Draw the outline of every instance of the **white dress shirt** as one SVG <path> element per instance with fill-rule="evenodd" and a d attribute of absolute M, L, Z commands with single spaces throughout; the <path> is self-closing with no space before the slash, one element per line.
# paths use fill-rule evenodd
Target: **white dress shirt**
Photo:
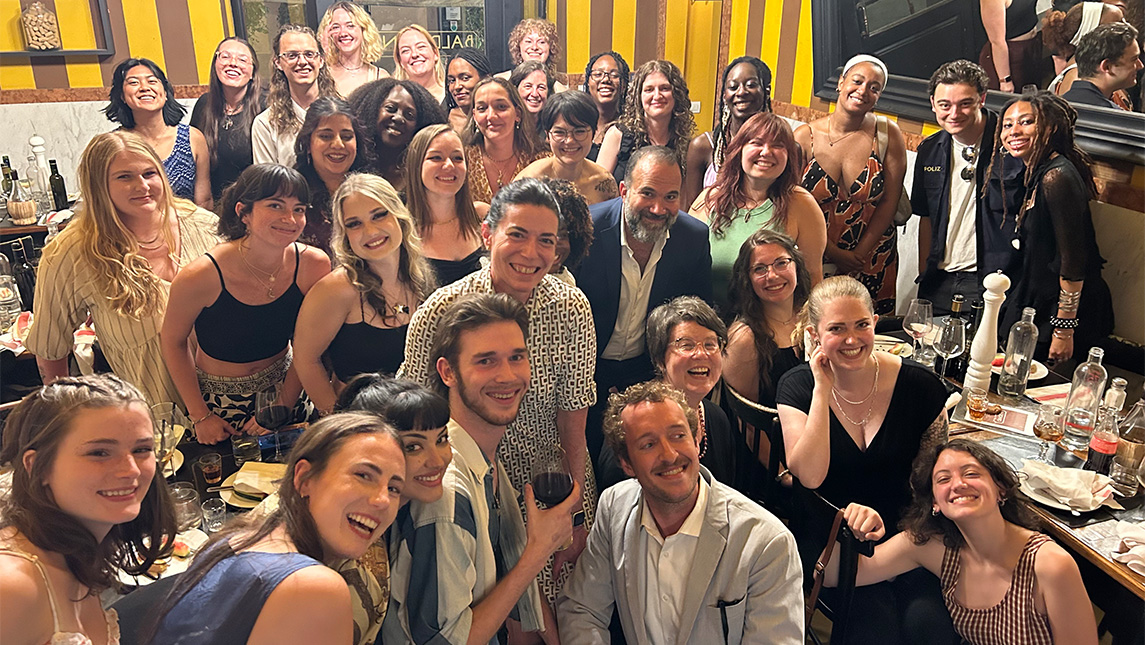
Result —
<path fill-rule="evenodd" d="M 626 224 L 622 221 L 620 227 L 621 261 L 621 289 L 616 321 L 611 337 L 600 358 L 608 360 L 625 360 L 637 357 L 645 352 L 645 328 L 651 288 L 655 278 L 656 268 L 671 230 L 665 230 L 665 235 L 654 244 L 648 261 L 642 272 L 629 244 Z"/>
<path fill-rule="evenodd" d="M 663 538 L 648 506 L 646 496 L 642 503 L 641 514 L 643 541 L 646 551 L 644 562 L 646 587 L 645 604 L 645 623 L 647 627 L 648 642 L 654 645 L 664 645 L 676 643 L 688 580 L 695 555 L 707 505 L 709 484 L 701 477 L 699 481 L 699 492 L 695 506 L 676 534 Z"/>

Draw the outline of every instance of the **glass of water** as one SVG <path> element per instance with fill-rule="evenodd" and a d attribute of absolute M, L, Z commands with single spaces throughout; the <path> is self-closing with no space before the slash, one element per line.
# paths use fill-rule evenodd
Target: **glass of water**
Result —
<path fill-rule="evenodd" d="M 178 531 L 182 532 L 198 526 L 202 522 L 202 518 L 198 493 L 193 484 L 186 482 L 171 483 L 171 494 L 174 502 L 176 519 Z"/>
<path fill-rule="evenodd" d="M 216 498 L 206 500 L 202 504 L 202 509 L 204 528 L 207 533 L 212 534 L 221 530 L 226 521 L 226 504 L 222 499 Z"/>

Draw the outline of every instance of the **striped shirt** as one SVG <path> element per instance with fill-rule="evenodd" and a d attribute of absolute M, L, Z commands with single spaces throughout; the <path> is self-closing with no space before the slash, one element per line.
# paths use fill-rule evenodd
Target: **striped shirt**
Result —
<path fill-rule="evenodd" d="M 77 229 L 66 229 L 49 244 L 50 253 L 45 253 L 38 269 L 33 325 L 25 342 L 26 347 L 39 358 L 50 360 L 66 358 L 73 349 L 73 333 L 91 313 L 101 348 L 114 373 L 139 388 L 149 403 L 171 402 L 180 403 L 181 399 L 170 377 L 162 357 L 159 337 L 164 312 L 140 319 L 131 318 L 112 309 L 106 296 L 98 291 L 91 275 L 92 269 L 83 257 Z M 192 212 L 178 212 L 180 247 L 177 263 L 180 269 L 217 244 L 217 218 L 213 213 L 196 207 Z M 165 292 L 170 283 L 161 281 Z"/>
<path fill-rule="evenodd" d="M 1028 540 L 1013 573 L 1010 587 L 1001 601 L 993 607 L 982 609 L 966 608 L 955 597 L 961 569 L 960 548 L 947 548 L 944 555 L 940 578 L 943 596 L 956 630 L 961 637 L 973 645 L 1053 645 L 1054 641 L 1047 616 L 1038 613 L 1035 607 L 1035 581 L 1034 567 L 1036 551 L 1051 538 L 1041 533 L 1033 533 Z"/>

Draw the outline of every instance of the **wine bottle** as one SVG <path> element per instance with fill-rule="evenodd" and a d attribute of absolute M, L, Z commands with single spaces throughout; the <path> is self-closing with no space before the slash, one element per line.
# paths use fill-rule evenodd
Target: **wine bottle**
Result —
<path fill-rule="evenodd" d="M 1139 489 L 1138 474 L 1145 455 L 1145 400 L 1139 400 L 1120 425 L 1120 438 L 1117 451 L 1110 473 L 1115 491 L 1122 496 L 1134 496 Z"/>
<path fill-rule="evenodd" d="M 968 322 L 963 313 L 963 307 L 965 303 L 964 295 L 956 294 L 952 297 L 950 318 L 962 321 L 964 327 Z M 943 369 L 956 379 L 961 379 L 961 375 L 965 372 L 966 364 L 963 359 L 969 352 L 966 350 L 952 360 L 951 365 L 949 370 Z M 968 332 L 965 339 L 967 349 L 973 341 L 973 337 Z"/>
<path fill-rule="evenodd" d="M 59 211 L 68 208 L 68 201 L 65 184 L 63 176 L 59 173 L 56 159 L 49 160 L 51 172 L 49 178 L 49 182 L 53 200 L 54 210 Z"/>
<path fill-rule="evenodd" d="M 30 263 L 24 241 L 32 238 L 21 238 L 11 244 L 15 255 L 15 262 L 13 266 L 13 275 L 26 311 L 34 311 L 35 270 Z"/>

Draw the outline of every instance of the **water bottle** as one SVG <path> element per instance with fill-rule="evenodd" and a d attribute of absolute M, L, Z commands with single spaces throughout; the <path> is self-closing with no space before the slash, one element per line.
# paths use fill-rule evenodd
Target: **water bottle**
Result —
<path fill-rule="evenodd" d="M 1120 440 L 1110 473 L 1116 493 L 1126 497 L 1135 495 L 1139 486 L 1137 474 L 1145 457 L 1145 399 L 1138 401 L 1120 425 Z"/>
<path fill-rule="evenodd" d="M 1020 397 L 1025 393 L 1039 331 L 1033 322 L 1036 312 L 1034 308 L 1028 307 L 1023 309 L 1021 320 L 1015 323 L 1010 330 L 1005 355 L 997 388 L 998 394 L 1005 396 Z"/>
<path fill-rule="evenodd" d="M 1098 420 L 1090 439 L 1088 455 L 1082 468 L 1108 476 L 1115 455 L 1119 446 L 1118 417 L 1126 396 L 1125 390 L 1127 383 L 1124 378 L 1114 378 L 1110 387 L 1105 393 Z"/>
<path fill-rule="evenodd" d="M 1108 377 L 1106 369 L 1100 364 L 1105 352 L 1099 347 L 1092 347 L 1089 352 L 1088 360 L 1077 367 L 1074 374 L 1071 388 L 1065 408 L 1065 433 L 1061 444 L 1070 450 L 1083 450 L 1087 448 L 1096 423 L 1102 394 Z"/>

